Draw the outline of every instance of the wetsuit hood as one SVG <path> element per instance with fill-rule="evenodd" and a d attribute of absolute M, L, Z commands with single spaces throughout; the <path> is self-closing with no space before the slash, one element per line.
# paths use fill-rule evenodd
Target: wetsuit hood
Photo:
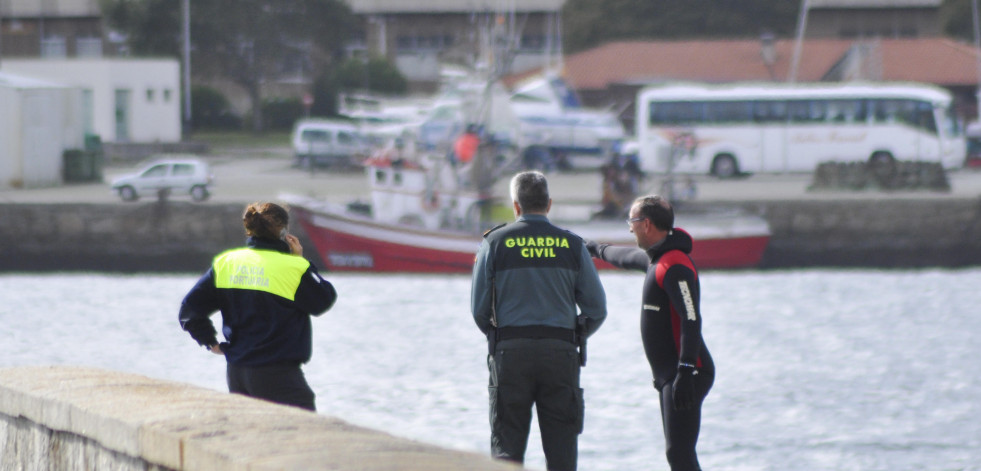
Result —
<path fill-rule="evenodd" d="M 686 254 L 690 254 L 693 246 L 693 241 L 691 237 L 685 230 L 676 227 L 673 228 L 662 242 L 647 250 L 647 254 L 652 262 L 658 259 L 665 253 L 672 250 L 679 250 Z"/>

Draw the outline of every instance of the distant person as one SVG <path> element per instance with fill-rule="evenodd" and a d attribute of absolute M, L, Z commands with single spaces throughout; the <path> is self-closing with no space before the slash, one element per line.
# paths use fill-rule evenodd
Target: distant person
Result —
<path fill-rule="evenodd" d="M 273 203 L 252 203 L 246 208 L 243 220 L 248 239 L 246 247 L 230 250 L 216 256 L 212 265 L 184 298 L 179 313 L 180 324 L 197 342 L 215 354 L 224 355 L 227 362 L 228 391 L 283 404 L 315 411 L 315 395 L 306 382 L 300 366 L 310 360 L 312 343 L 311 316 L 321 314 L 331 308 L 337 297 L 335 290 L 302 255 L 302 246 L 296 237 L 287 233 L 288 213 L 284 208 Z M 219 343 L 210 315 L 216 311 L 221 312 L 225 342 Z"/>
<path fill-rule="evenodd" d="M 602 176 L 601 199 L 601 209 L 592 217 L 600 218 L 623 217 L 627 212 L 631 203 L 636 197 L 640 182 L 644 176 L 639 166 L 636 154 L 632 153 L 625 153 L 622 142 L 615 142 L 611 150 L 610 155 L 605 164 L 599 168 Z"/>
<path fill-rule="evenodd" d="M 658 390 L 666 444 L 667 459 L 672 471 L 700 470 L 696 450 L 701 418 L 701 404 L 714 383 L 715 370 L 713 361 L 702 337 L 702 321 L 698 272 L 690 256 L 693 243 L 689 233 L 674 227 L 674 214 L 671 204 L 659 195 L 637 198 L 630 208 L 627 223 L 640 248 L 618 247 L 586 241 L 587 247 L 593 256 L 621 268 L 647 271 L 642 296 L 641 333 L 645 352 L 653 373 L 654 387 Z"/>
<path fill-rule="evenodd" d="M 549 470 L 576 470 L 578 438 L 583 426 L 583 398 L 580 386 L 580 367 L 585 358 L 585 339 L 599 328 L 606 316 L 605 294 L 590 256 L 579 237 L 551 224 L 547 217 L 551 204 L 546 177 L 536 170 L 517 174 L 511 181 L 510 190 L 516 222 L 487 231 L 477 253 L 472 278 L 472 314 L 477 325 L 489 340 L 491 452 L 495 458 L 523 463 L 530 429 L 532 406 L 536 407 L 544 453 Z"/>
<path fill-rule="evenodd" d="M 474 158 L 478 150 L 480 143 L 480 138 L 476 125 L 470 124 L 462 134 L 455 141 L 453 147 L 455 157 L 458 162 L 465 165 L 471 162 Z"/>

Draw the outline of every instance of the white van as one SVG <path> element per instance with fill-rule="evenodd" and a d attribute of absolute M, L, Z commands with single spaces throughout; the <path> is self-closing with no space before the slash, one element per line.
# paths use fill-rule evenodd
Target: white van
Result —
<path fill-rule="evenodd" d="M 355 124 L 344 121 L 317 119 L 304 119 L 298 121 L 294 126 L 291 139 L 296 165 L 306 167 L 313 165 L 320 166 L 358 166 L 366 155 L 368 149 Z"/>

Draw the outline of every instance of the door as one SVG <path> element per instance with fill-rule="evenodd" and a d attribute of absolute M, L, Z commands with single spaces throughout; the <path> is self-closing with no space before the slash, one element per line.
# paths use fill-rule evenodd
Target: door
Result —
<path fill-rule="evenodd" d="M 115 116 L 115 142 L 130 142 L 130 105 L 131 91 L 127 89 L 116 89 L 114 106 Z"/>
<path fill-rule="evenodd" d="M 140 195 L 151 194 L 162 188 L 169 186 L 168 182 L 172 164 L 166 163 L 154 165 L 142 173 L 136 181 L 137 190 Z"/>

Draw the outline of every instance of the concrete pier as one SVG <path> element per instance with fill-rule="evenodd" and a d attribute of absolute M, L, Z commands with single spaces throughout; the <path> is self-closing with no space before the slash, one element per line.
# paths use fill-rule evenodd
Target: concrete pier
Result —
<path fill-rule="evenodd" d="M 341 420 L 298 409 L 179 383 L 158 380 L 142 376 L 90 368 L 65 366 L 31 366 L 0 369 L 0 469 L 29 471 L 98 470 L 199 470 L 203 471 L 244 470 L 427 470 L 503 471 L 517 468 L 479 454 L 444 449 L 352 425 Z"/>
<path fill-rule="evenodd" d="M 242 158 L 227 156 L 210 156 L 217 182 L 212 198 L 204 204 L 192 204 L 188 198 L 174 198 L 163 204 L 147 198 L 134 203 L 122 203 L 104 182 L 43 189 L 0 189 L 0 271 L 50 271 L 55 270 L 181 272 L 202 272 L 216 253 L 244 243 L 241 215 L 246 203 L 254 201 L 276 201 L 284 193 L 324 198 L 335 203 L 371 200 L 365 175 L 360 172 L 317 172 L 314 176 L 290 166 L 289 155 L 272 158 Z M 950 191 L 915 189 L 846 190 L 830 185 L 826 188 L 808 174 L 756 175 L 724 180 L 696 175 L 697 197 L 682 204 L 696 211 L 701 207 L 738 207 L 766 218 L 773 234 L 761 265 L 765 268 L 828 267 L 956 267 L 981 265 L 981 178 L 981 170 L 963 169 L 946 173 Z M 599 205 L 602 178 L 595 172 L 549 174 L 550 190 L 556 207 L 567 205 Z M 291 228 L 308 249 L 307 257 L 320 266 L 311 246 L 297 226 Z M 662 182 L 655 175 L 645 181 L 641 193 L 656 191 Z M 494 193 L 506 199 L 508 179 L 501 179 Z M 106 181 L 130 169 L 115 168 L 106 170 Z"/>

